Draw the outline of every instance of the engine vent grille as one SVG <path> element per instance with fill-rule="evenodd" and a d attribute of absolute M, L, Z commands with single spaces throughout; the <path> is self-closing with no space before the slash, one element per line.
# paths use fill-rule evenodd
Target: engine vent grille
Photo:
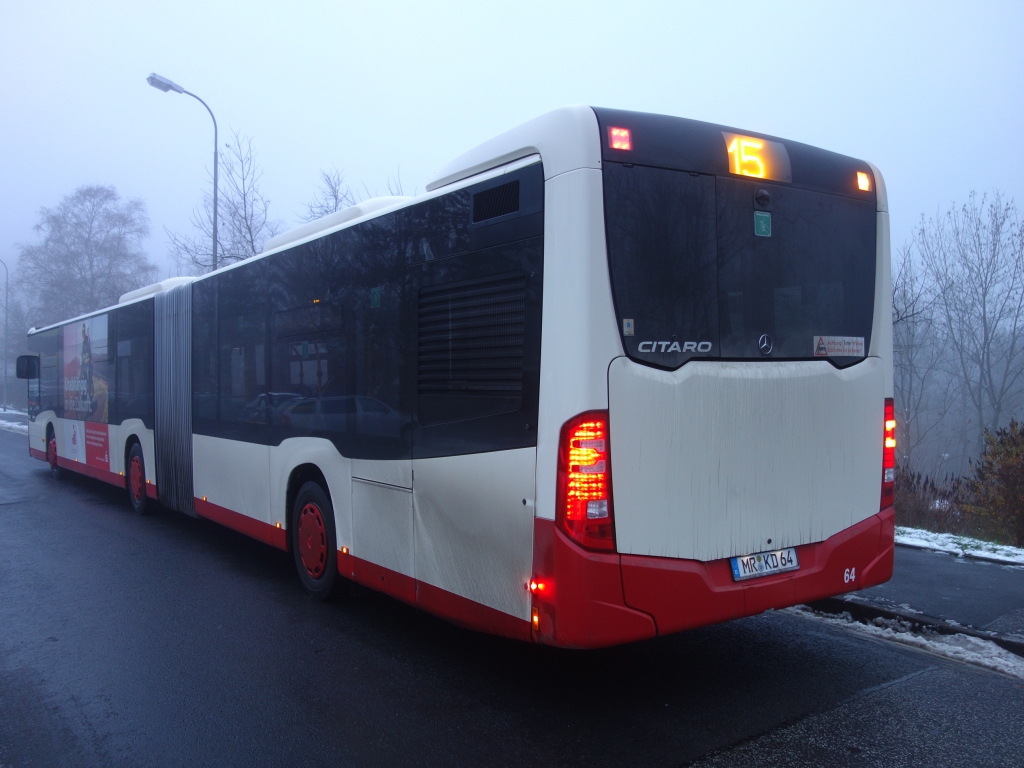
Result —
<path fill-rule="evenodd" d="M 522 393 L 523 381 L 526 277 L 522 273 L 422 288 L 419 295 L 418 370 L 418 392 L 422 395 L 463 394 L 496 395 L 508 393 L 514 396 Z"/>
<path fill-rule="evenodd" d="M 473 223 L 477 223 L 509 214 L 518 212 L 520 207 L 520 183 L 518 179 L 514 181 L 473 194 L 473 212 L 472 219 Z"/>

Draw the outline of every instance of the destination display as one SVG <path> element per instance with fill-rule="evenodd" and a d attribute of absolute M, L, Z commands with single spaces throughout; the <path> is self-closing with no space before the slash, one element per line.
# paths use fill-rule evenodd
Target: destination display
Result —
<path fill-rule="evenodd" d="M 792 171 L 788 152 L 782 143 L 759 138 L 722 131 L 729 160 L 729 172 L 738 175 L 792 183 Z"/>

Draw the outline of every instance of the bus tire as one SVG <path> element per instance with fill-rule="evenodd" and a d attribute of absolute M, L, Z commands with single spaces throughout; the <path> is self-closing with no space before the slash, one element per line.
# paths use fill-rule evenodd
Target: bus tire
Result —
<path fill-rule="evenodd" d="M 142 516 L 150 513 L 152 506 L 147 494 L 145 465 L 143 452 L 139 443 L 134 441 L 128 455 L 126 466 L 126 487 L 130 504 L 135 513 Z"/>
<path fill-rule="evenodd" d="M 317 482 L 308 481 L 301 486 L 295 500 L 290 519 L 291 548 L 299 578 L 305 590 L 311 595 L 321 600 L 326 600 L 332 597 L 338 584 L 336 538 L 333 509 L 328 495 Z"/>
<path fill-rule="evenodd" d="M 61 469 L 57 462 L 57 443 L 54 429 L 52 424 L 47 427 L 46 444 L 46 458 L 51 471 L 51 476 L 55 479 L 61 478 Z"/>

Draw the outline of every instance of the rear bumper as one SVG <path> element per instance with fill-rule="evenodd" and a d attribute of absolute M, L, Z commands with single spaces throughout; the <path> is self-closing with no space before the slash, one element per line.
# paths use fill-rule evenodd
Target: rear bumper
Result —
<path fill-rule="evenodd" d="M 535 574 L 549 585 L 543 598 L 536 592 L 532 601 L 539 617 L 534 640 L 564 647 L 590 648 L 619 644 L 752 615 L 884 583 L 893 575 L 894 511 L 889 508 L 823 541 L 796 547 L 801 570 L 738 583 L 733 581 L 728 559 L 706 562 L 628 555 L 600 554 L 583 551 L 562 534 L 550 520 L 535 521 Z"/>

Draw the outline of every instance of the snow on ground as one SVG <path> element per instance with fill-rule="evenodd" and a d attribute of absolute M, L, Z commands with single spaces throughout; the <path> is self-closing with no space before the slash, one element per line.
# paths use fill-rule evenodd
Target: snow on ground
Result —
<path fill-rule="evenodd" d="M 962 556 L 966 553 L 983 555 L 987 558 L 1004 562 L 1024 565 L 1024 549 L 946 533 L 936 533 L 926 530 L 896 526 L 895 539 L 897 544 L 940 551 Z"/>
<path fill-rule="evenodd" d="M 28 425 L 24 423 L 5 420 L 0 419 L 0 429 L 27 435 L 28 433 Z"/>
<path fill-rule="evenodd" d="M 26 411 L 19 410 L 12 407 L 8 407 L 5 409 L 0 408 L 0 417 L 7 415 L 11 415 L 27 417 L 28 415 Z"/>
<path fill-rule="evenodd" d="M 805 606 L 786 609 L 786 611 L 836 626 L 840 626 L 870 636 L 888 640 L 919 648 L 949 658 L 987 668 L 1024 680 L 1024 659 L 1004 649 L 990 641 L 962 634 L 944 635 L 926 630 L 914 633 L 909 623 L 893 619 L 876 618 L 869 625 L 852 619 L 849 613 L 834 615 L 815 612 Z"/>

